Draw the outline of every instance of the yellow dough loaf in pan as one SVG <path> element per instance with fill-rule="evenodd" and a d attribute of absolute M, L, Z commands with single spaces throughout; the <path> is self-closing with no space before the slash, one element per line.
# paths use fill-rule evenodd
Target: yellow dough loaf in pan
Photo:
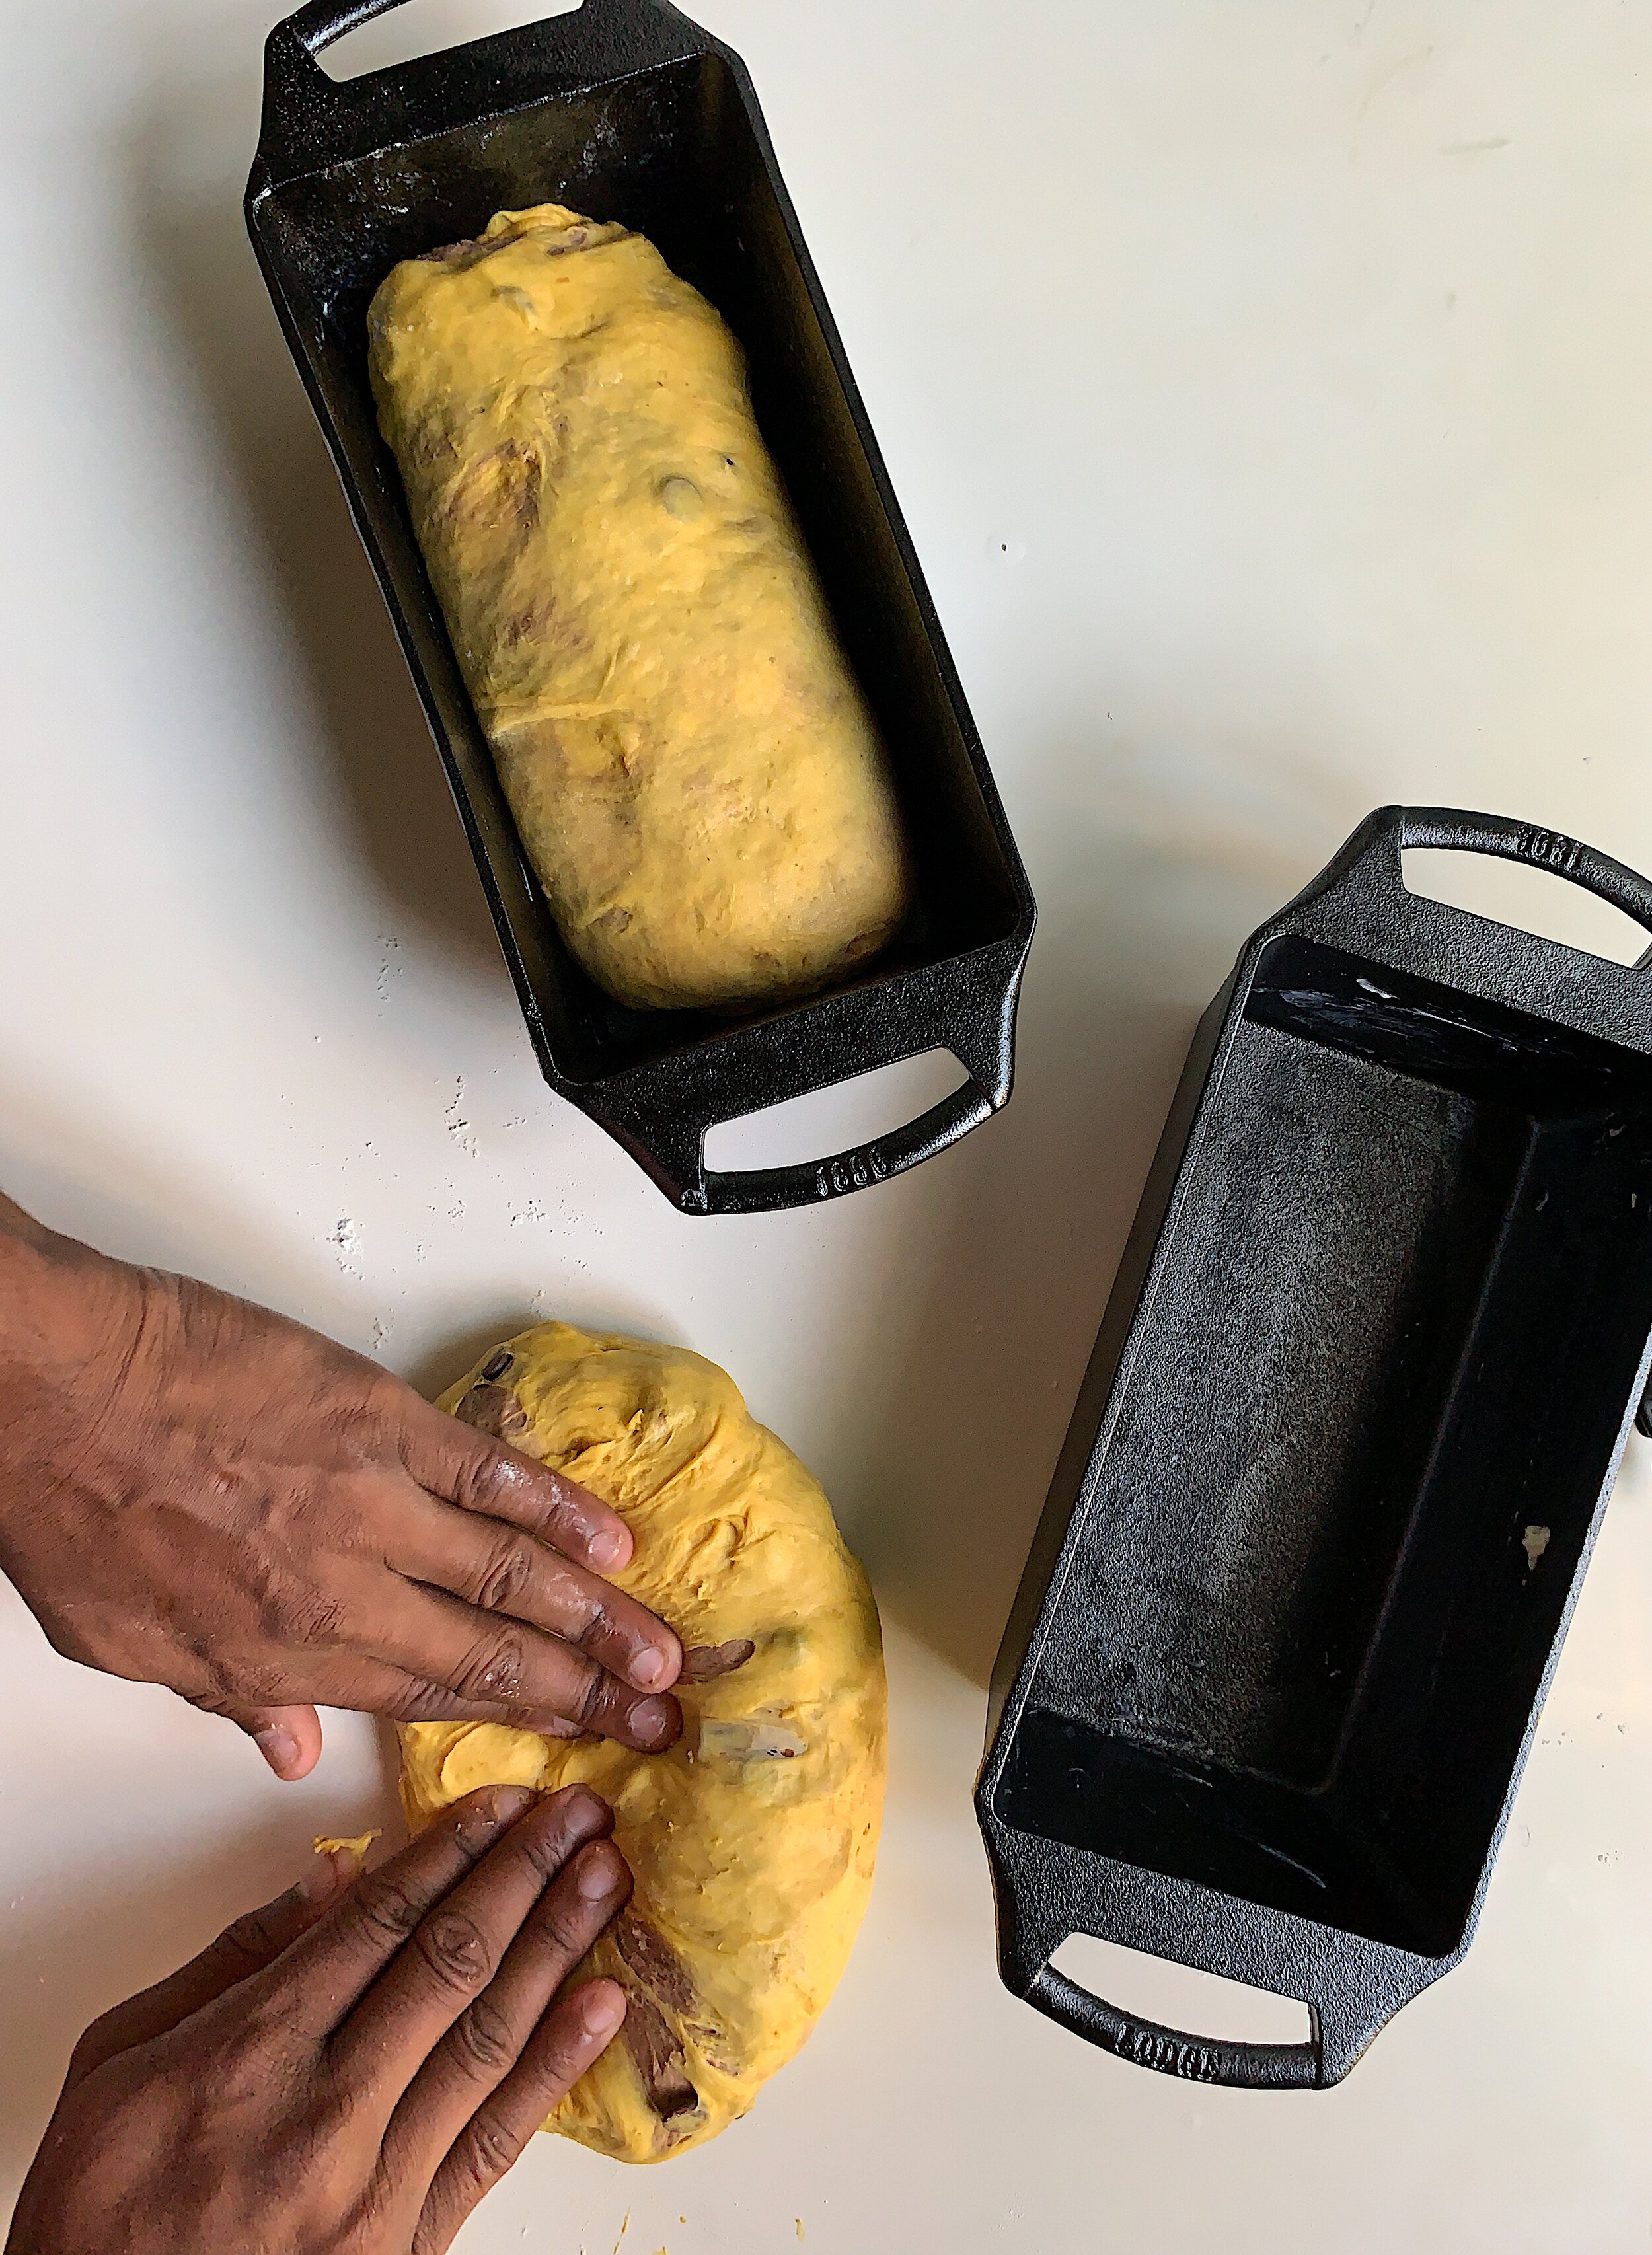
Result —
<path fill-rule="evenodd" d="M 905 914 L 909 880 L 901 826 L 882 743 L 835 633 L 791 505 L 752 415 L 741 349 L 715 310 L 639 235 L 548 205 L 496 214 L 481 239 L 398 264 L 377 291 L 369 313 L 370 375 L 384 435 L 399 464 L 417 534 L 524 847 L 570 949 L 608 993 L 633 1007 L 734 1006 L 807 992 L 847 975 L 883 947 Z"/>
<path fill-rule="evenodd" d="M 761 2086 L 804 2042 L 839 1981 L 867 1905 L 879 1831 L 886 1765 L 886 1692 L 877 1612 L 863 1571 L 844 1544 L 822 1489 L 780 1440 L 755 1421 L 727 1374 L 693 1352 L 547 1323 L 493 1350 L 439 1404 L 581 1482 L 618 1510 L 635 1534 L 635 1558 L 615 1580 L 675 1626 L 685 1646 L 683 1739 L 664 1754 L 642 1755 L 608 1739 L 558 1739 L 491 1724 L 403 1725 L 403 1799 L 414 1828 L 460 1795 L 486 1783 L 590 1784 L 615 1807 L 617 1840 L 636 1878 L 633 1901 L 579 1971 L 615 1975 L 627 1988 L 628 2015 L 621 2034 L 544 2126 L 630 2162 L 657 2161 L 709 2139 L 749 2109 Z"/>

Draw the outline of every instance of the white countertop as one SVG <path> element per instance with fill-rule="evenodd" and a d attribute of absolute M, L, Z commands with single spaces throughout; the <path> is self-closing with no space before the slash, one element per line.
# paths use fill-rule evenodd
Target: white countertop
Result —
<path fill-rule="evenodd" d="M 845 1985 L 809 2048 L 724 2139 L 660 2171 L 632 2172 L 544 2139 L 466 2232 L 466 2250 L 601 2255 L 913 2255 L 1135 2247 L 1260 2255 L 1632 2255 L 1652 2231 L 1652 1472 L 1633 1442 L 1473 1948 L 1330 2095 L 1259 2097 L 1178 2085 L 1099 2056 L 998 1987 L 987 1875 L 969 1806 L 989 1660 L 1191 1027 L 1245 938 L 1377 803 L 1407 797 L 1516 812 L 1652 868 L 1652 14 L 1636 1 L 1202 0 L 706 0 L 701 13 L 749 62 L 1042 903 L 1010 1112 L 917 1174 L 817 1212 L 714 1224 L 678 1218 L 619 1150 L 542 1087 L 411 690 L 241 233 L 266 7 L 251 0 L 79 0 L 9 10 L 1 134 L 6 716 L 0 818 L 0 1183 L 60 1226 L 271 1300 L 430 1382 L 536 1311 L 676 1336 L 720 1359 L 822 1476 L 878 1582 L 893 1662 L 895 1772 L 878 1887 Z M 287 1881 L 319 1828 L 353 1830 L 387 1805 L 374 1729 L 338 1718 L 318 1775 L 283 1789 L 227 1725 L 57 1661 L 11 1598 L 0 1605 L 0 2167 L 16 2181 L 80 2026 Z M 1108 1969 L 1121 2000 L 1224 2032 L 1224 2002 L 1137 1960 Z M 482 0 L 428 0 L 407 18 L 433 46 L 506 20 Z"/>

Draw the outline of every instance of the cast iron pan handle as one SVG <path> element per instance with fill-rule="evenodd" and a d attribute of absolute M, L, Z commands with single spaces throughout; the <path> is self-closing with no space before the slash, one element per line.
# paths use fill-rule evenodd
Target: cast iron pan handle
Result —
<path fill-rule="evenodd" d="M 1007 1054 L 997 1074 L 984 1051 L 1001 1046 L 1002 1022 L 1013 1004 L 997 987 L 1006 985 L 1012 997 L 1017 973 L 1014 966 L 984 1001 L 992 1015 L 985 1040 L 969 1038 L 982 1029 L 958 1025 L 938 1029 L 935 1045 L 948 1048 L 968 1076 L 961 1085 L 915 1120 L 851 1149 L 818 1160 L 766 1169 L 722 1171 L 704 1166 L 704 1135 L 726 1116 L 726 1108 L 702 1112 L 673 1081 L 637 1090 L 622 1128 L 615 1128 L 680 1211 L 699 1216 L 754 1213 L 818 1204 L 889 1179 L 947 1148 L 991 1115 L 1009 1093 Z M 868 1057 L 857 1069 L 876 1070 L 879 1060 Z"/>
<path fill-rule="evenodd" d="M 747 1214 L 817 1205 L 882 1182 L 947 1149 L 1006 1104 L 1011 1092 L 1013 1025 L 1025 950 L 1012 941 L 942 968 L 946 973 L 916 973 L 915 1010 L 926 1039 L 912 1042 L 906 1007 L 866 1027 L 845 1015 L 842 997 L 826 997 L 811 1023 L 807 1015 L 743 1029 L 742 1037 L 758 1047 L 725 1069 L 685 1078 L 670 1064 L 641 1067 L 616 1101 L 610 1082 L 608 1105 L 593 1114 L 620 1140 L 680 1212 L 698 1216 Z M 711 1128 L 747 1113 L 738 1096 L 759 1110 L 899 1064 L 931 1050 L 946 1050 L 962 1071 L 962 1083 L 918 1116 L 852 1148 L 801 1163 L 742 1170 L 719 1170 L 705 1163 L 705 1140 Z"/>
<path fill-rule="evenodd" d="M 306 0 L 306 4 L 287 18 L 282 28 L 295 37 L 313 58 L 338 39 L 401 3 L 402 0 Z"/>
<path fill-rule="evenodd" d="M 973 1078 L 910 1123 L 875 1138 L 861 1147 L 818 1161 L 762 1170 L 721 1171 L 700 1169 L 699 1185 L 682 1203 L 706 1214 L 732 1214 L 770 1211 L 812 1204 L 888 1179 L 946 1149 L 988 1117 L 993 1107 L 986 1094 Z"/>
<path fill-rule="evenodd" d="M 1446 808 L 1388 808 L 1374 818 L 1396 854 L 1406 847 L 1477 852 L 1522 861 L 1566 879 L 1604 899 L 1652 934 L 1652 882 L 1614 859 L 1565 835 L 1505 818 Z M 1634 1423 L 1642 1435 L 1652 1438 L 1652 1385 L 1650 1381 L 1637 1408 Z M 1636 960 L 1635 969 L 1652 969 L 1651 946 Z"/>
<path fill-rule="evenodd" d="M 1509 818 L 1445 808 L 1409 807 L 1398 810 L 1400 848 L 1438 848 L 1478 853 L 1522 861 L 1565 879 L 1600 896 L 1652 933 L 1652 882 L 1613 859 L 1566 836 Z"/>
<path fill-rule="evenodd" d="M 346 34 L 398 5 L 403 0 L 310 0 L 272 28 L 266 44 L 264 124 L 252 187 L 255 195 L 286 180 L 419 137 L 419 101 L 403 81 L 420 73 L 420 64 L 355 81 L 334 81 L 316 61 L 322 50 Z M 444 66 L 444 100 L 474 98 L 477 117 L 498 108 L 498 74 L 489 67 L 485 51 L 505 43 L 526 54 L 547 82 L 590 83 L 632 69 L 674 61 L 707 44 L 704 35 L 665 0 L 582 0 L 582 5 L 543 21 L 438 54 Z M 444 107 L 443 123 L 454 122 Z"/>
<path fill-rule="evenodd" d="M 312 59 L 340 38 L 401 4 L 404 0 L 306 0 L 306 4 L 284 20 L 278 29 L 294 37 Z M 582 0 L 581 9 L 564 12 L 601 18 L 605 13 L 616 13 L 609 0 Z"/>
<path fill-rule="evenodd" d="M 1264 2090 L 1311 2089 L 1322 2086 L 1323 2049 L 1318 2029 L 1311 2041 L 1294 2044 L 1258 2044 L 1192 2037 L 1137 2017 L 1096 1997 L 1046 1963 L 1038 1970 L 1026 1993 L 1027 2000 L 1052 2020 L 1093 2044 L 1134 2064 L 1181 2078 L 1240 2088 Z"/>

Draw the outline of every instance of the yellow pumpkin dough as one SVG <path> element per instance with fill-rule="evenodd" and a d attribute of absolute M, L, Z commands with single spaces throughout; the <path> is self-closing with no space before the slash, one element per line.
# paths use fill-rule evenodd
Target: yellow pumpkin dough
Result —
<path fill-rule="evenodd" d="M 440 1400 L 445 1408 L 580 1481 L 623 1515 L 636 1541 L 632 1565 L 613 1578 L 676 1628 L 685 1646 L 683 1739 L 664 1754 L 643 1755 L 604 1739 L 559 1739 L 492 1725 L 433 1724 L 403 1726 L 403 1799 L 413 1826 L 482 1783 L 590 1784 L 614 1806 L 617 1840 L 636 1878 L 633 1902 L 580 1970 L 617 1976 L 629 1993 L 622 2032 L 544 2126 L 630 2162 L 659 2160 L 711 2138 L 749 2108 L 760 2087 L 804 2042 L 841 1975 L 868 1897 L 881 1816 L 886 1762 L 886 1694 L 877 1612 L 862 1570 L 843 1543 L 821 1487 L 777 1437 L 756 1422 L 727 1374 L 695 1353 L 549 1323 L 497 1347 Z"/>
<path fill-rule="evenodd" d="M 383 431 L 400 466 L 418 539 L 524 843 L 567 944 L 594 978 L 621 1001 L 638 1007 L 727 1006 L 820 987 L 868 959 L 890 938 L 907 906 L 907 861 L 881 741 L 836 636 L 787 496 L 753 418 L 741 349 L 715 310 L 641 235 L 546 205 L 495 215 L 482 238 L 397 264 L 369 307 L 370 371 Z"/>
<path fill-rule="evenodd" d="M 319 1857 L 345 1851 L 359 1862 L 364 1860 L 369 1850 L 382 1835 L 382 1827 L 356 1836 L 316 1836 L 313 1842 L 313 1852 Z"/>

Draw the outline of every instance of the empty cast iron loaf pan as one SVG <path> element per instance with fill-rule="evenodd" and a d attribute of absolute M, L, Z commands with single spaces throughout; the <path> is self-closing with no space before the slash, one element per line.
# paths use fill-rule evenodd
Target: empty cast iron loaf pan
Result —
<path fill-rule="evenodd" d="M 1036 916 L 1031 894 L 907 533 L 781 177 L 751 83 L 740 58 L 661 0 L 588 0 L 576 11 L 341 83 L 314 60 L 323 46 L 397 0 L 311 0 L 269 35 L 262 134 L 247 193 L 247 222 L 265 278 L 395 622 L 459 807 L 541 1067 L 552 1085 L 618 1139 L 683 1212 L 721 1214 L 798 1205 L 879 1181 L 947 1147 L 1009 1099 L 1016 1000 Z M 395 461 L 379 437 L 367 372 L 366 307 L 397 261 L 479 233 L 495 211 L 549 200 L 643 231 L 722 313 L 746 350 L 758 422 L 787 481 L 845 647 L 882 727 L 912 845 L 917 905 L 908 930 L 880 962 L 841 990 L 737 1022 L 705 1013 L 630 1011 L 605 997 L 567 954 L 525 861 L 412 532 Z M 934 1048 L 951 1050 L 969 1077 L 960 1088 L 906 1127 L 820 1162 L 737 1173 L 707 1170 L 702 1144 L 709 1126 Z"/>
<path fill-rule="evenodd" d="M 1514 857 L 1572 879 L 1652 929 L 1652 884 L 1585 846 L 1512 821 L 1444 809 L 1375 812 L 1302 896 L 1254 936 L 1198 1031 L 1123 1259 L 999 1657 L 977 1808 L 995 1878 L 1003 1980 L 1053 2020 L 1130 2062 L 1200 2080 L 1258 2088 L 1336 2083 L 1395 2013 L 1458 1961 L 1469 1943 L 1514 1791 L 1646 1373 L 1652 1319 L 1652 977 L 1409 894 L 1401 875 L 1402 847 L 1450 847 Z M 1092 1935 L 1306 2002 L 1311 2039 L 1278 2046 L 1203 2040 L 1142 2020 L 1090 1993 L 1049 1963 L 1070 1934 Z"/>

